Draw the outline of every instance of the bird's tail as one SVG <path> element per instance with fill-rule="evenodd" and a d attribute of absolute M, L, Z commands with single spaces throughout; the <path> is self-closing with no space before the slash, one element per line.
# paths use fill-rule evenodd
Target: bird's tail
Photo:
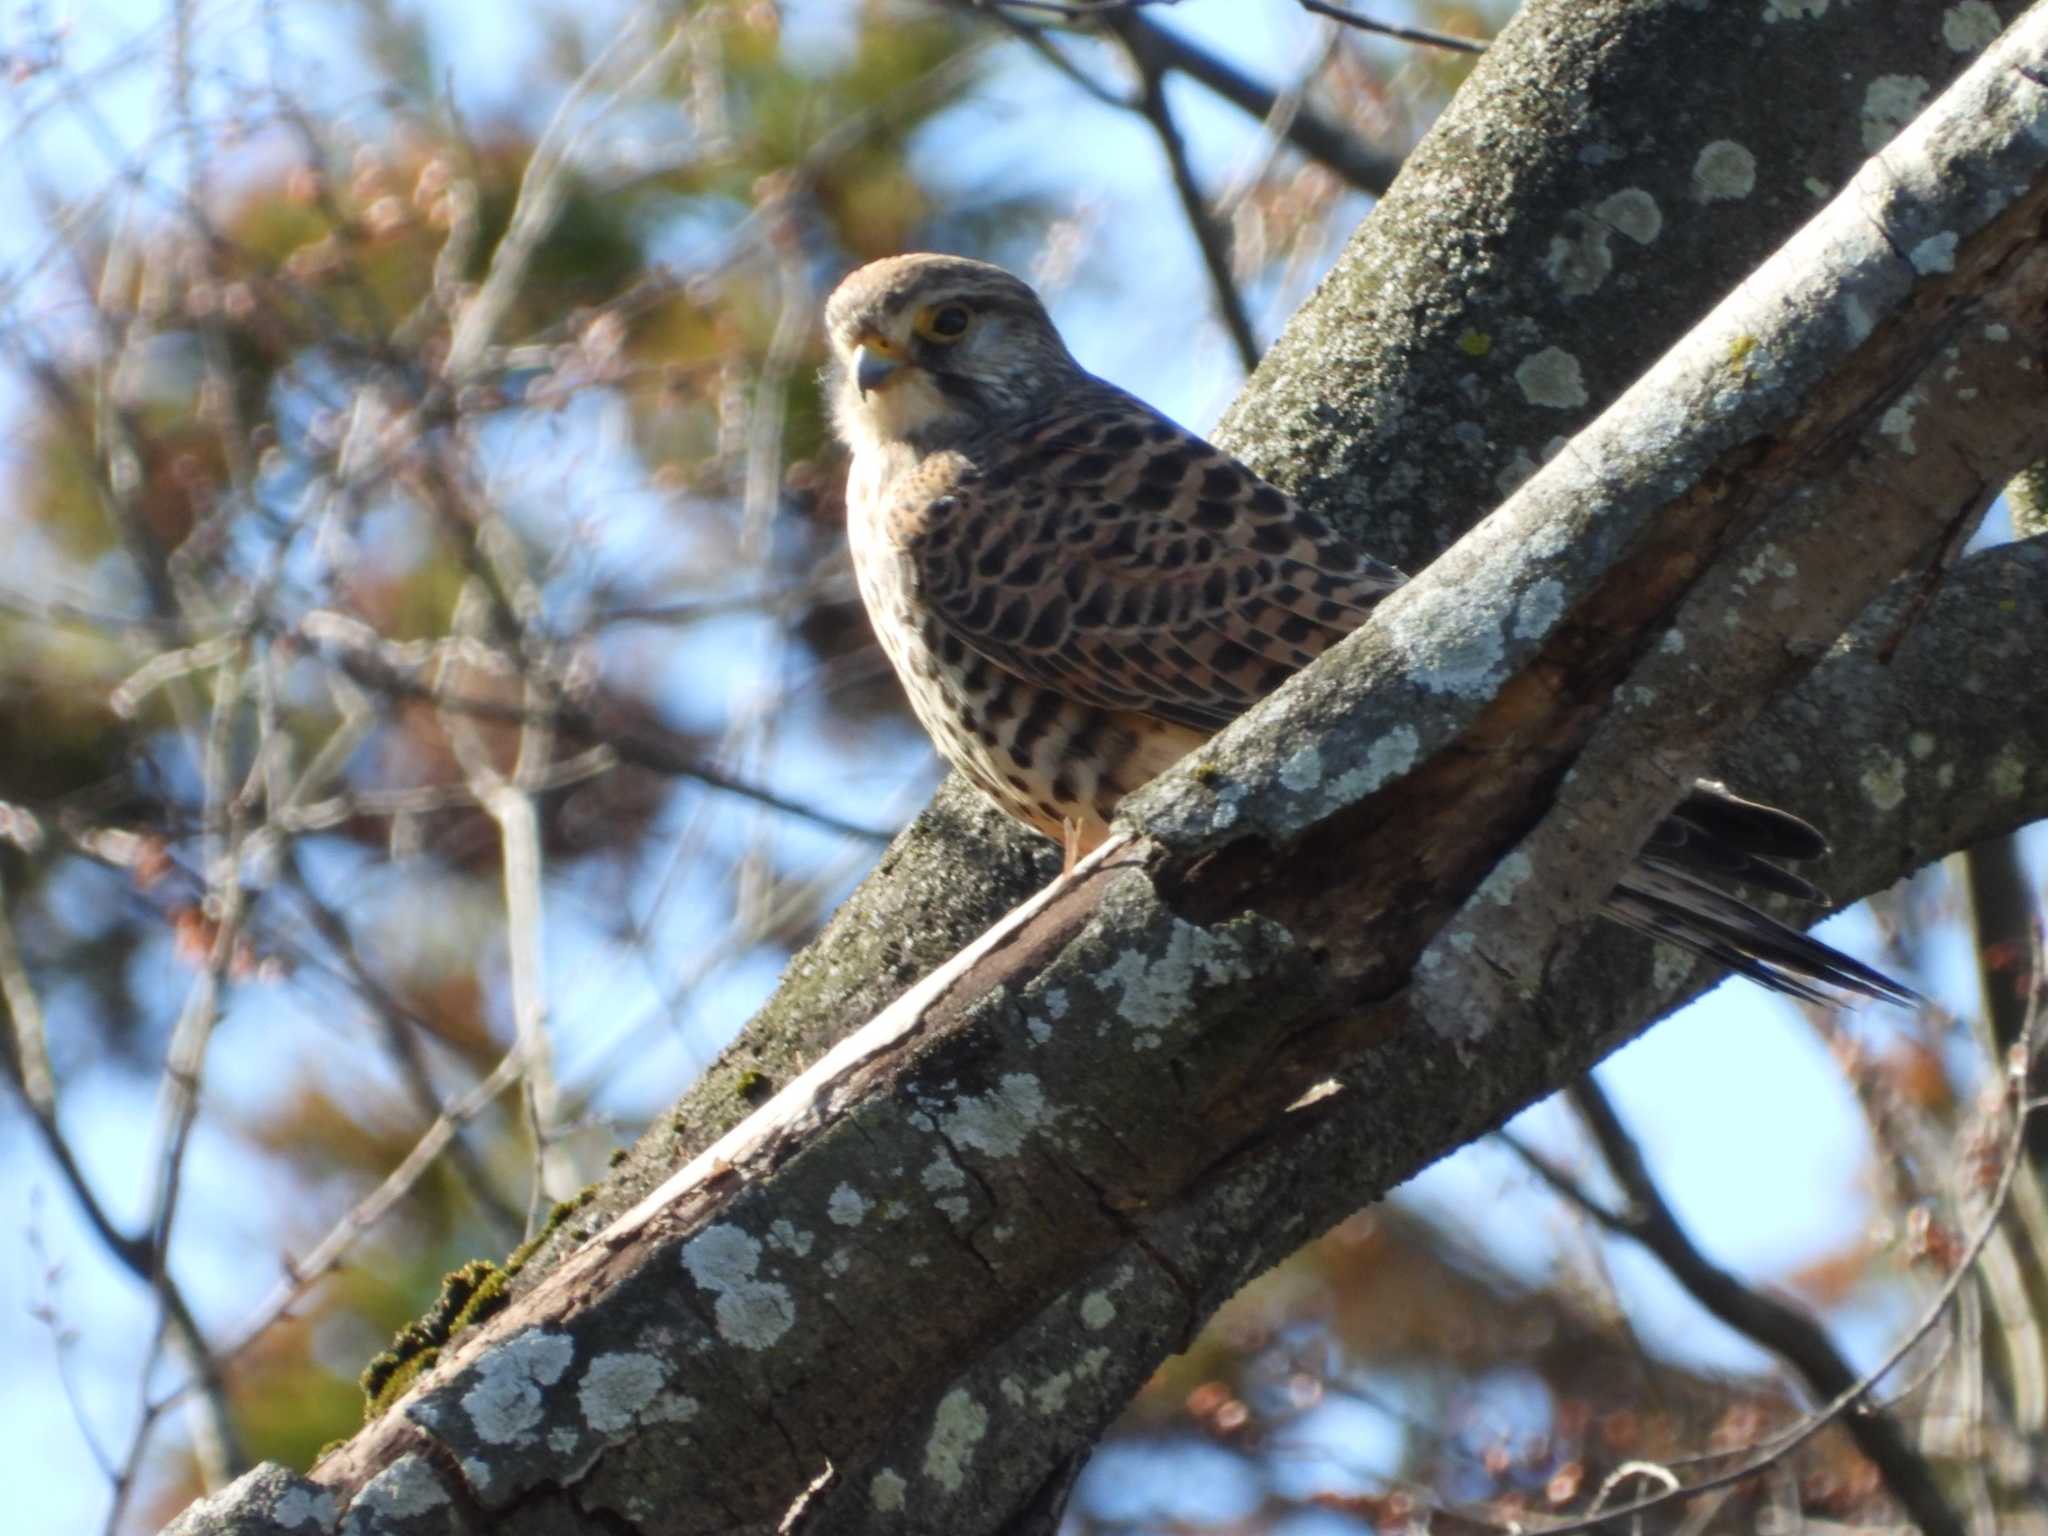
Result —
<path fill-rule="evenodd" d="M 1606 916 L 1651 936 L 1693 951 L 1774 990 L 1820 1004 L 1839 1001 L 1820 990 L 1822 986 L 1912 1008 L 1924 1002 L 1920 995 L 1875 969 L 1786 924 L 1729 893 L 1719 890 L 1694 874 L 1645 857 L 1617 887 L 1603 909 Z"/>
<path fill-rule="evenodd" d="M 1814 827 L 1788 812 L 1733 795 L 1720 783 L 1703 780 L 1661 825 L 1606 904 L 1604 914 L 1630 927 L 1701 954 L 1767 987 L 1812 1001 L 1831 1002 L 1821 986 L 1910 1007 L 1924 1002 L 1919 995 L 1876 970 L 1774 918 L 1709 882 L 1725 878 L 1805 900 L 1819 900 L 1824 893 L 1776 861 L 1802 861 L 1826 854 L 1826 841 Z"/>

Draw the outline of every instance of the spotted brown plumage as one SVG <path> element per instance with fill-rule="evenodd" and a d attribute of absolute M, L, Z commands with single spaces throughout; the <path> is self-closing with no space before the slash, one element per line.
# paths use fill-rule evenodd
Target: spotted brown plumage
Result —
<path fill-rule="evenodd" d="M 943 756 L 1014 817 L 1081 852 L 1102 841 L 1122 797 L 1149 781 L 1364 622 L 1375 603 L 1405 580 L 1231 457 L 1079 366 L 1030 288 L 1000 268 L 960 257 L 915 254 L 873 263 L 848 276 L 828 301 L 825 320 L 838 367 L 833 389 L 834 421 L 853 453 L 848 494 L 850 540 L 863 601 L 916 714 Z M 1707 955 L 1777 989 L 1813 997 L 1812 981 L 1904 1002 L 1911 992 L 1708 883 L 1710 875 L 1809 898 L 1818 893 L 1776 861 L 1815 857 L 1826 845 L 1803 821 L 1703 782 L 1662 827 L 1605 908 L 1609 917 Z"/>

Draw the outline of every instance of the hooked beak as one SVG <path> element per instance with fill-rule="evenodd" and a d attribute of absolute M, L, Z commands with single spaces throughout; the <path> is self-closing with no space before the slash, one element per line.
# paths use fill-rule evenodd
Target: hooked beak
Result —
<path fill-rule="evenodd" d="M 903 364 L 903 359 L 895 347 L 880 338 L 870 336 L 863 340 L 853 353 L 853 374 L 858 392 L 862 397 L 885 386 Z"/>

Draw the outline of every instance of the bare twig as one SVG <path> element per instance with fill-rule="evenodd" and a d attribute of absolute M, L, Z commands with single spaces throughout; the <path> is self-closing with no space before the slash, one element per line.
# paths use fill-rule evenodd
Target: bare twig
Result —
<path fill-rule="evenodd" d="M 1132 15 L 1125 20 L 1119 32 L 1128 48 L 1155 61 L 1163 69 L 1183 74 L 1262 122 L 1272 119 L 1283 94 L 1248 76 L 1231 61 L 1158 24 L 1150 16 Z M 1386 190 L 1400 166 L 1400 157 L 1370 147 L 1340 123 L 1324 115 L 1313 103 L 1304 101 L 1286 119 L 1282 135 L 1296 150 L 1328 167 L 1353 188 L 1377 196 Z"/>
<path fill-rule="evenodd" d="M 693 748 L 675 735 L 645 722 L 628 723 L 604 718 L 573 702 L 559 701 L 549 708 L 554 726 L 565 735 L 608 744 L 622 762 L 659 772 L 690 778 L 720 792 L 732 794 L 838 834 L 877 844 L 887 842 L 894 833 L 862 825 L 789 799 L 703 762 Z M 527 706 L 444 690 L 438 683 L 422 682 L 411 674 L 429 658 L 389 646 L 368 628 L 335 621 L 306 625 L 305 634 L 355 682 L 388 696 L 426 699 L 442 710 L 505 723 L 524 723 L 530 712 Z"/>
<path fill-rule="evenodd" d="M 1295 0 L 1303 9 L 1360 30 L 1386 36 L 1394 39 L 1471 54 L 1484 53 L 1487 45 L 1482 41 L 1437 30 L 1383 22 L 1368 18 L 1325 0 Z"/>
<path fill-rule="evenodd" d="M 286 1276 L 236 1333 L 216 1353 L 220 1362 L 232 1361 L 249 1348 L 325 1276 L 340 1264 L 354 1244 L 411 1192 L 442 1152 L 454 1142 L 462 1126 L 479 1114 L 517 1082 L 523 1065 L 517 1046 L 502 1057 L 492 1070 L 449 1104 L 371 1193 L 358 1202 L 311 1248 L 288 1264 Z M 191 1382 L 178 1390 L 190 1391 Z"/>
<path fill-rule="evenodd" d="M 531 785 L 540 779 L 554 739 L 551 720 L 542 704 L 540 687 L 529 676 L 517 754 L 509 773 L 499 770 L 472 719 L 459 713 L 442 715 L 443 729 L 478 801 L 499 827 L 513 1019 L 527 1122 L 533 1146 L 534 1168 L 526 1225 L 529 1236 L 557 1190 L 566 1191 L 571 1173 L 560 1139 L 559 1095 L 554 1071 L 543 963 L 542 866 L 539 826 Z M 437 672 L 454 660 L 454 650 L 443 649 Z M 457 612 L 456 631 L 474 626 Z M 457 609 L 480 610 L 481 604 L 464 601 Z"/>
<path fill-rule="evenodd" d="M 230 1465 L 242 1459 L 232 1432 L 220 1359 L 209 1348 L 193 1312 L 165 1266 L 160 1238 L 130 1236 L 113 1223 L 58 1123 L 55 1084 L 44 1058 L 38 1067 L 24 1071 L 25 1060 L 43 1055 L 39 1040 L 23 1053 L 24 1032 L 39 1030 L 42 1010 L 24 966 L 0 889 L 0 983 L 15 1026 L 15 1052 L 0 1051 L 0 1061 L 10 1067 L 9 1078 L 23 1098 L 46 1151 L 99 1242 L 130 1273 L 154 1288 L 160 1304 L 159 1341 L 167 1332 L 191 1368 L 191 1386 L 202 1405 L 201 1432 L 215 1437 L 221 1460 Z M 128 1449 L 118 1467 L 87 1433 L 95 1458 L 107 1472 L 115 1490 L 108 1528 L 114 1529 L 131 1491 L 156 1414 L 145 1411 L 139 1418 Z M 32 1091 L 30 1071 L 42 1078 Z"/>
<path fill-rule="evenodd" d="M 1245 303 L 1231 269 L 1228 233 L 1211 212 L 1195 180 L 1185 145 L 1165 95 L 1162 69 L 1155 59 L 1133 50 L 1131 57 L 1141 79 L 1139 110 L 1151 126 L 1167 159 L 1174 187 L 1208 273 L 1218 311 L 1233 342 L 1241 366 L 1248 374 L 1257 364 L 1260 352 Z"/>
<path fill-rule="evenodd" d="M 482 282 L 456 320 L 445 363 L 446 376 L 459 381 L 472 375 L 522 284 L 533 255 L 553 224 L 566 194 L 570 165 L 589 124 L 582 117 L 584 106 L 601 93 L 599 112 L 628 93 L 642 80 L 655 77 L 682 44 L 685 29 L 672 23 L 663 7 L 644 7 L 623 27 L 565 94 L 530 155 L 508 228 L 495 249 Z M 617 84 L 606 89 L 602 83 L 627 60 L 633 66 Z M 650 47 L 649 28 L 665 26 L 669 34 L 659 47 Z"/>
<path fill-rule="evenodd" d="M 1666 1202 L 1637 1145 L 1598 1083 L 1589 1076 L 1567 1089 L 1567 1096 L 1587 1127 L 1629 1202 L 1626 1213 L 1608 1213 L 1592 1206 L 1596 1218 L 1647 1247 L 1709 1313 L 1793 1366 L 1818 1399 L 1829 1400 L 1849 1389 L 1857 1377 L 1817 1322 L 1795 1306 L 1752 1288 L 1702 1254 Z M 1872 1407 L 1845 1417 L 1842 1425 L 1880 1472 L 1893 1496 L 1928 1536 L 1964 1536 L 1964 1524 L 1949 1505 L 1931 1468 L 1914 1450 L 1889 1414 Z"/>
<path fill-rule="evenodd" d="M 1177 4 L 1180 0 L 966 0 L 976 9 L 1015 9 L 1054 15 L 1073 20 L 1094 20 L 1114 13 L 1134 11 L 1148 6 Z"/>
<path fill-rule="evenodd" d="M 385 1044 L 416 1107 L 428 1116 L 429 1126 L 422 1143 L 434 1136 L 445 1120 L 451 1123 L 443 1142 L 462 1176 L 463 1186 L 510 1242 L 522 1224 L 523 1215 L 512 1210 L 498 1194 L 488 1170 L 455 1133 L 476 1111 L 464 1114 L 441 1103 L 419 1043 L 427 1025 L 372 972 L 342 917 L 312 889 L 298 858 L 285 858 L 281 869 L 286 886 L 298 899 L 317 933 L 327 943 L 382 1030 Z M 466 786 L 463 791 L 465 803 L 473 803 Z M 458 1102 L 469 1103 L 472 1095 L 466 1095 Z"/>
<path fill-rule="evenodd" d="M 1538 1527 L 1544 1536 L 1560 1536 L 1594 1529 L 1607 1521 L 1638 1514 L 1676 1500 L 1736 1484 L 1758 1475 L 1832 1424 L 1855 1412 L 1856 1406 L 1914 1350 L 1947 1313 L 1963 1283 L 1969 1279 L 1993 1234 L 2023 1159 L 2028 1116 L 2022 1087 L 2027 1067 L 2017 1050 L 2007 1072 L 2006 1106 L 2013 1120 L 1996 1182 L 1989 1195 L 1984 1219 L 1914 1324 L 1874 1367 L 1857 1377 L 1797 1423 L 1747 1448 L 1738 1465 L 1694 1482 L 1593 1515 Z"/>
<path fill-rule="evenodd" d="M 1115 18 L 1115 33 L 1131 56 L 1148 59 L 1162 71 L 1182 74 L 1261 122 L 1274 123 L 1281 137 L 1304 155 L 1328 167 L 1353 188 L 1377 196 L 1386 190 L 1399 168 L 1399 157 L 1375 150 L 1305 99 L 1287 113 L 1276 113 L 1286 96 L 1252 77 L 1228 59 L 1134 11 L 1122 10 Z M 1099 103 L 1125 110 L 1138 110 L 1142 104 L 1097 81 L 1062 52 L 1049 34 L 1068 30 L 1025 22 L 1001 7 L 970 0 L 948 0 L 952 5 L 989 17 Z"/>
<path fill-rule="evenodd" d="M 54 1128 L 57 1110 L 55 1081 L 48 1053 L 46 1024 L 40 1003 L 23 962 L 8 909 L 4 870 L 0 867 L 0 1002 L 5 1004 L 10 1027 L 15 1084 L 36 1120 Z"/>

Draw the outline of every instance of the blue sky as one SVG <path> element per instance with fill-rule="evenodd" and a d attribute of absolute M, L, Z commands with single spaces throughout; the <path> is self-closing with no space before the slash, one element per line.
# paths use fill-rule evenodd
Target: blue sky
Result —
<path fill-rule="evenodd" d="M 1868 1137 L 1839 1072 L 1796 1011 L 1746 984 L 1732 983 L 1616 1055 L 1601 1073 L 1701 1245 L 1736 1272 L 1767 1282 L 1855 1237 L 1873 1221 Z M 1242 381 L 1149 131 L 1134 118 L 1106 110 L 1013 50 L 986 92 L 928 132 L 916 152 L 935 182 L 1020 179 L 1049 188 L 1087 236 L 1084 270 L 1049 299 L 1080 360 L 1197 428 L 1208 427 Z M 1 1219 L 45 1244 L 0 1267 L 0 1357 L 22 1363 L 0 1409 L 0 1476 L 23 1492 L 18 1529 L 64 1532 L 97 1528 L 106 1497 L 77 1416 L 113 1451 L 125 1444 L 152 1316 L 146 1295 L 103 1260 L 16 1114 L 0 1112 Z M 603 894 L 551 891 L 548 954 L 564 1081 L 625 1122 L 665 1105 L 775 984 L 774 965 L 748 956 L 720 967 L 688 998 L 686 1028 L 669 1027 L 665 979 L 640 973 L 605 948 L 595 907 Z M 1651 1345 L 1694 1364 L 1748 1368 L 1762 1363 L 1626 1245 L 1589 1235 L 1561 1216 L 1502 1148 L 1482 1144 L 1427 1171 L 1403 1197 L 1467 1231 L 1509 1270 L 1536 1278 L 1587 1243 L 1598 1249 Z M 265 1217 L 221 1196 L 246 1175 L 238 1145 L 203 1129 L 194 1153 L 191 1200 L 180 1263 L 208 1325 L 230 1331 L 261 1300 L 273 1271 L 248 1257 L 276 1239 Z M 784 791 L 866 821 L 892 825 L 914 811 L 937 776 L 921 743 L 897 728 L 865 746 L 873 769 L 850 778 L 837 759 L 804 748 L 800 730 L 752 742 L 753 763 Z M 65 1116 L 92 1178 L 124 1218 L 146 1201 L 155 1087 L 110 1072 L 84 1073 L 69 1091 Z M 450 47 L 452 96 L 473 119 L 545 113 L 518 89 L 536 41 L 498 6 L 441 1 L 429 13 Z M 1288 4 L 1190 0 L 1164 19 L 1270 81 L 1291 80 L 1318 46 L 1314 25 Z M 740 619 L 640 641 L 651 663 L 700 680 L 709 666 L 726 677 L 729 716 L 790 687 L 760 666 L 759 619 Z M 1183 85 L 1174 97 L 1198 167 L 1211 187 L 1226 183 L 1261 147 L 1242 115 Z M 83 0 L 66 10 L 77 60 L 113 54 L 165 14 L 160 6 Z M 1355 1405 L 1334 1402 L 1299 1431 L 1334 1464 L 1373 1466 L 1385 1454 L 1384 1427 Z M 139 148 L 158 117 L 160 78 L 153 69 L 111 79 L 99 95 L 107 133 Z M 218 1051 L 209 1090 L 229 1102 L 257 1103 L 274 1085 L 276 1064 L 258 1052 Z M 798 53 L 835 47 L 842 11 L 830 0 L 789 4 L 786 46 Z M 681 868 L 671 938 L 701 943 L 724 912 Z M 33 256 L 20 178 L 3 177 L 0 270 Z M 82 1326 L 69 1355 L 78 1415 L 59 1388 L 50 1333 L 29 1314 L 54 1295 L 63 1316 Z M 1930 982 L 1944 1003 L 1974 1009 L 1974 984 L 1960 943 L 1941 940 Z M 849 885 L 868 854 L 813 831 L 789 829 L 809 860 Z M 1880 1303 L 1840 1316 L 1845 1342 L 1861 1358 L 1873 1357 L 1899 1319 Z M 1539 1105 L 1517 1125 L 1535 1143 L 1570 1158 L 1580 1145 L 1562 1109 Z M 1219 1509 L 1246 1472 L 1214 1460 L 1175 1471 Z M 275 996 L 244 996 L 222 1024 L 222 1040 L 272 1027 Z M 346 1023 L 310 1035 L 340 1081 L 358 1060 Z M 198 7 L 213 37 L 256 22 L 263 8 L 238 1 Z M 1824 929 L 1831 943 L 1873 957 L 1875 927 L 1855 912 Z M 1255 316 L 1268 340 L 1321 267 L 1302 273 L 1302 290 L 1261 295 Z M 80 130 L 55 145 L 99 174 L 93 135 Z M 604 421 L 579 419 L 533 430 L 605 436 Z M 1897 1024 L 1869 1009 L 1851 1025 L 1881 1040 Z M 348 82 L 309 74 L 308 88 L 346 104 Z M 636 514 L 614 495 L 608 511 L 623 536 Z M 673 812 L 660 835 L 686 837 L 687 807 Z M 1102 275 L 1139 272 L 1138 285 Z"/>

